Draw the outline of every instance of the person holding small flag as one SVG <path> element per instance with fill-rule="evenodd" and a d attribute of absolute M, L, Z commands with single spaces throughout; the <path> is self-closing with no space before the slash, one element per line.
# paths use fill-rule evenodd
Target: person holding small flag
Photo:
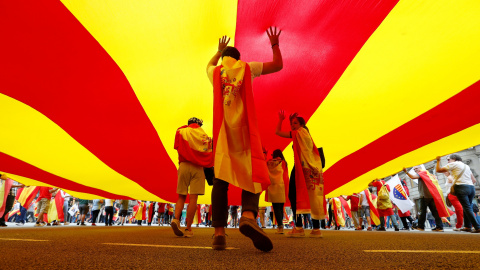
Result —
<path fill-rule="evenodd" d="M 395 231 L 399 231 L 398 223 L 393 211 L 393 206 L 389 196 L 390 189 L 389 185 L 386 184 L 385 181 L 376 179 L 370 185 L 377 188 L 377 210 L 379 214 L 380 222 L 380 226 L 376 231 L 386 231 L 385 224 L 385 218 L 389 216 L 391 217 L 393 225 L 394 225 Z"/>

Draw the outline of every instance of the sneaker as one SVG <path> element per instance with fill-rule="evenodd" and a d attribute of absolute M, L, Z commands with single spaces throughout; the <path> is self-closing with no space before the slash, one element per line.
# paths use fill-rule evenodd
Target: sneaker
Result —
<path fill-rule="evenodd" d="M 480 233 L 480 228 L 478 229 L 474 229 L 470 232 L 473 233 Z"/>
<path fill-rule="evenodd" d="M 461 228 L 453 228 L 453 231 L 460 231 Z"/>
<path fill-rule="evenodd" d="M 424 231 L 424 229 L 422 228 L 416 227 L 412 227 L 413 230 Z"/>
<path fill-rule="evenodd" d="M 213 239 L 212 248 L 215 250 L 225 250 L 226 248 L 226 239 L 225 235 L 217 235 L 219 236 L 214 236 Z"/>
<path fill-rule="evenodd" d="M 277 234 L 284 234 L 284 229 L 282 228 L 278 228 L 276 232 L 274 233 Z"/>
<path fill-rule="evenodd" d="M 172 228 L 175 235 L 180 237 L 184 236 L 184 234 L 180 229 L 180 221 L 177 219 L 173 219 L 170 225 Z"/>
<path fill-rule="evenodd" d="M 395 231 L 399 231 L 399 228 L 397 226 L 393 228 L 395 228 Z"/>
<path fill-rule="evenodd" d="M 360 231 L 364 229 L 362 227 L 358 227 L 354 229 L 357 231 Z"/>
<path fill-rule="evenodd" d="M 293 231 L 287 232 L 287 237 L 304 237 L 305 235 L 304 229 L 300 227 L 295 227 L 291 230 Z"/>
<path fill-rule="evenodd" d="M 182 233 L 184 233 L 184 237 L 190 238 L 193 237 L 194 233 L 193 235 L 193 231 L 185 229 L 186 230 Z"/>
<path fill-rule="evenodd" d="M 379 229 L 378 227 L 376 231 L 386 231 L 386 228 L 384 227 L 379 227 Z"/>
<path fill-rule="evenodd" d="M 46 225 L 43 223 L 37 223 L 33 226 L 36 227 L 42 227 Z"/>
<path fill-rule="evenodd" d="M 372 227 L 368 227 L 367 230 L 368 231 L 372 231 L 373 230 Z"/>
<path fill-rule="evenodd" d="M 50 222 L 49 224 L 48 222 L 46 226 L 51 226 Z"/>
<path fill-rule="evenodd" d="M 26 224 L 22 223 L 16 223 L 17 226 L 24 226 Z"/>
<path fill-rule="evenodd" d="M 86 224 L 85 223 L 81 223 L 80 226 L 86 226 Z"/>
<path fill-rule="evenodd" d="M 411 229 L 407 228 L 405 228 L 405 227 L 400 230 L 405 231 L 409 231 Z"/>
<path fill-rule="evenodd" d="M 309 237 L 314 238 L 323 238 L 323 236 L 320 229 L 313 229 L 309 235 Z"/>
<path fill-rule="evenodd" d="M 432 229 L 432 232 L 444 232 L 443 228 L 435 227 L 437 228 Z"/>
<path fill-rule="evenodd" d="M 64 222 L 64 225 L 69 225 L 71 223 L 69 222 Z"/>
<path fill-rule="evenodd" d="M 467 232 L 471 232 L 471 230 L 473 229 L 464 227 L 460 229 L 460 231 Z"/>
<path fill-rule="evenodd" d="M 262 251 L 267 252 L 273 249 L 273 244 L 270 239 L 267 235 L 258 225 L 255 220 L 244 217 L 241 217 L 239 227 L 240 232 L 252 240 L 255 247 Z"/>

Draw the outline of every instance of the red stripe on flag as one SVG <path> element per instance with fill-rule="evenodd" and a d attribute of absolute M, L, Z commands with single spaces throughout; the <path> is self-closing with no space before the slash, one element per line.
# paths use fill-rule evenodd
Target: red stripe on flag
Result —
<path fill-rule="evenodd" d="M 326 194 L 375 168 L 392 160 L 426 145 L 459 132 L 465 129 L 480 123 L 480 111 L 477 103 L 480 98 L 480 81 L 477 82 L 449 99 L 414 119 L 410 121 L 355 152 L 345 157 L 336 163 L 325 172 L 325 179 L 335 179 L 335 181 L 325 181 L 325 190 Z M 437 128 L 433 131 L 430 127 L 439 127 L 448 124 L 448 128 Z M 421 101 L 418 101 L 418 106 L 421 106 Z M 453 111 L 456 113 L 444 113 Z M 432 153 L 433 159 L 436 153 Z"/>
<path fill-rule="evenodd" d="M 272 51 L 265 31 L 270 26 L 276 26 L 282 29 L 279 45 L 283 56 L 284 68 L 279 72 L 256 79 L 253 87 L 259 127 L 264 146 L 268 149 L 284 149 L 290 142 L 277 136 L 271 131 L 276 129 L 276 113 L 280 108 L 290 112 L 298 111 L 307 121 L 319 106 L 361 48 L 394 7 L 398 1 L 388 1 L 368 0 L 357 3 L 350 1 L 278 1 L 271 3 L 259 0 L 245 1 L 240 0 L 238 4 L 235 43 L 241 54 L 242 60 L 268 62 L 272 60 Z"/>
<path fill-rule="evenodd" d="M 162 179 L 176 179 L 176 168 L 166 152 L 150 120 L 143 109 L 126 77 L 111 57 L 60 1 L 3 1 L 0 10 L 0 34 L 3 38 L 1 44 L 0 86 L 3 93 L 28 105 L 42 113 L 57 124 L 107 165 L 121 174 L 136 182 L 150 192 L 168 200 L 175 200 L 176 181 L 158 181 L 158 176 L 162 174 Z"/>

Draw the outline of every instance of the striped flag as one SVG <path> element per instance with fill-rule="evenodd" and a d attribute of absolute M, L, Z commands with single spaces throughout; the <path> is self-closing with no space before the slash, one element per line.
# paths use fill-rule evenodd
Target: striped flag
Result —
<path fill-rule="evenodd" d="M 28 186 L 30 187 L 21 188 L 17 190 L 17 193 L 16 198 L 20 204 L 24 207 L 26 206 L 28 207 L 32 202 L 37 194 L 40 187 L 34 186 Z"/>

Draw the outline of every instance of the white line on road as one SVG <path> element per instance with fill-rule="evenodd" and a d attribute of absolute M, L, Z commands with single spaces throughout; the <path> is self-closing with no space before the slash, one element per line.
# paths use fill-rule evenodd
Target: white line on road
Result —
<path fill-rule="evenodd" d="M 479 254 L 480 252 L 480 251 L 457 250 L 456 250 L 364 250 L 364 252 L 379 253 L 455 253 L 474 254 Z"/>
<path fill-rule="evenodd" d="M 200 249 L 212 249 L 212 247 L 191 246 L 185 246 L 167 245 L 161 245 L 143 244 L 137 244 L 119 243 L 104 243 L 102 244 L 110 245 L 129 246 L 136 246 L 151 247 L 170 248 L 181 248 Z M 231 250 L 236 249 L 240 249 L 238 248 L 228 247 L 225 249 Z"/>
<path fill-rule="evenodd" d="M 27 241 L 36 242 L 36 241 L 40 242 L 45 241 L 50 241 L 48 240 L 29 239 L 22 239 L 6 238 L 0 238 L 0 240 L 13 241 Z"/>

